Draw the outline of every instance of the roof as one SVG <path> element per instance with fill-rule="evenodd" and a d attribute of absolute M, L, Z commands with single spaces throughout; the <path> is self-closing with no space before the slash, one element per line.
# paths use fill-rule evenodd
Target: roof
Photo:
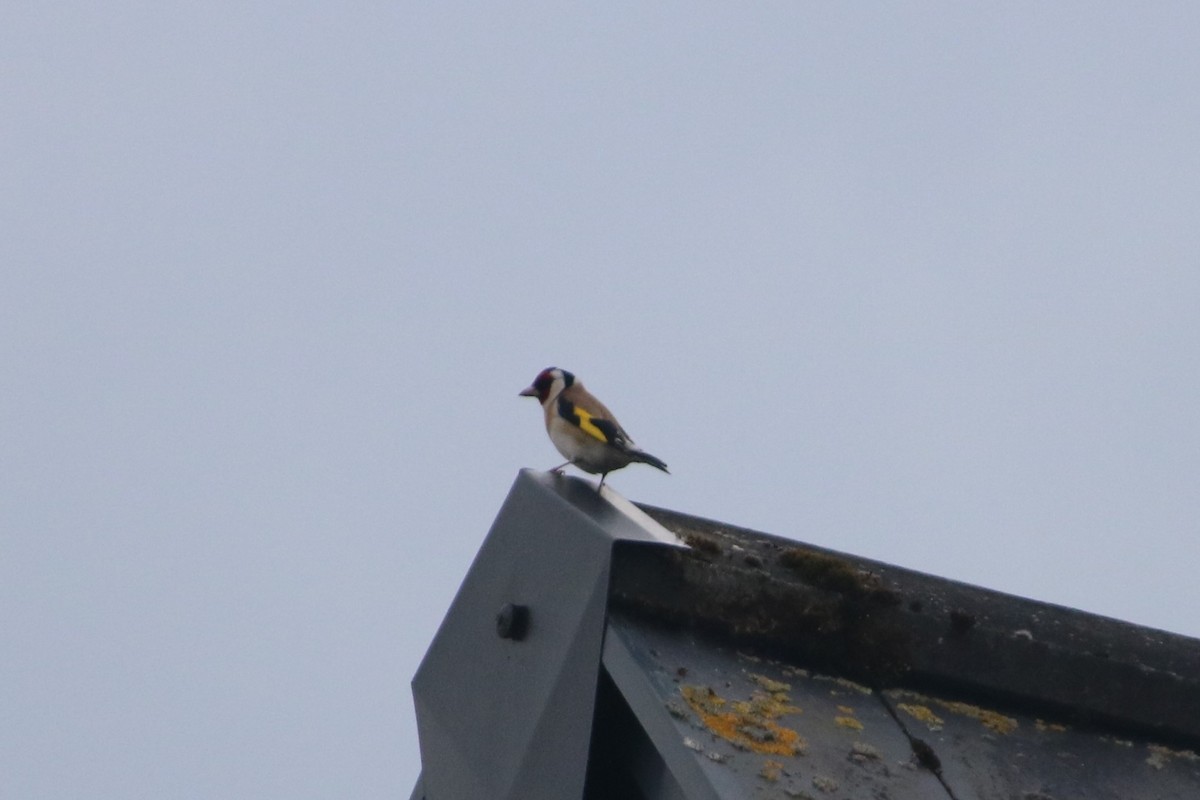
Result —
<path fill-rule="evenodd" d="M 663 509 L 637 507 L 582 480 L 526 471 L 520 474 L 413 682 L 424 769 L 413 798 L 589 798 L 956 798 L 1182 800 L 1200 798 L 1200 641 L 971 586 Z"/>

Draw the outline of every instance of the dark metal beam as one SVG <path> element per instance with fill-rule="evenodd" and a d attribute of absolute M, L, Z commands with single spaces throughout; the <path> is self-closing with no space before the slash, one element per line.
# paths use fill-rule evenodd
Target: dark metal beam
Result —
<path fill-rule="evenodd" d="M 555 474 L 521 471 L 412 682 L 424 774 L 422 779 L 427 800 L 565 800 L 582 797 L 607 602 L 609 568 L 613 543 L 621 539 L 654 540 L 634 521 L 597 494 L 592 483 Z"/>

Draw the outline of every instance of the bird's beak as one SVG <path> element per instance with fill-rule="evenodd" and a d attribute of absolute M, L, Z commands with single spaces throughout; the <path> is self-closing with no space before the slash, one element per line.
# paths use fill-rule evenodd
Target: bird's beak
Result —
<path fill-rule="evenodd" d="M 519 396 L 523 396 L 536 397 L 538 393 L 535 387 L 531 385 L 531 386 L 519 392 Z"/>

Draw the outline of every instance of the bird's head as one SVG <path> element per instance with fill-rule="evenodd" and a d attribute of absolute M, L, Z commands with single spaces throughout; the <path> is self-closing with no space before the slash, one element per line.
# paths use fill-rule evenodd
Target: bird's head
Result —
<path fill-rule="evenodd" d="M 574 374 L 556 367 L 548 367 L 540 372 L 530 386 L 520 392 L 520 396 L 536 397 L 543 405 L 575 382 Z"/>

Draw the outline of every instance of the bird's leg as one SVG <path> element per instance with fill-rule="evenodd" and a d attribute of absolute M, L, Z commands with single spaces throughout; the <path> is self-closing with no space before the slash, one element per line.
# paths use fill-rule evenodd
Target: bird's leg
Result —
<path fill-rule="evenodd" d="M 608 472 L 604 472 L 598 485 L 597 486 L 597 494 L 600 494 L 606 477 Z"/>
<path fill-rule="evenodd" d="M 562 474 L 563 470 L 573 462 L 568 461 L 548 471 L 557 474 Z"/>

